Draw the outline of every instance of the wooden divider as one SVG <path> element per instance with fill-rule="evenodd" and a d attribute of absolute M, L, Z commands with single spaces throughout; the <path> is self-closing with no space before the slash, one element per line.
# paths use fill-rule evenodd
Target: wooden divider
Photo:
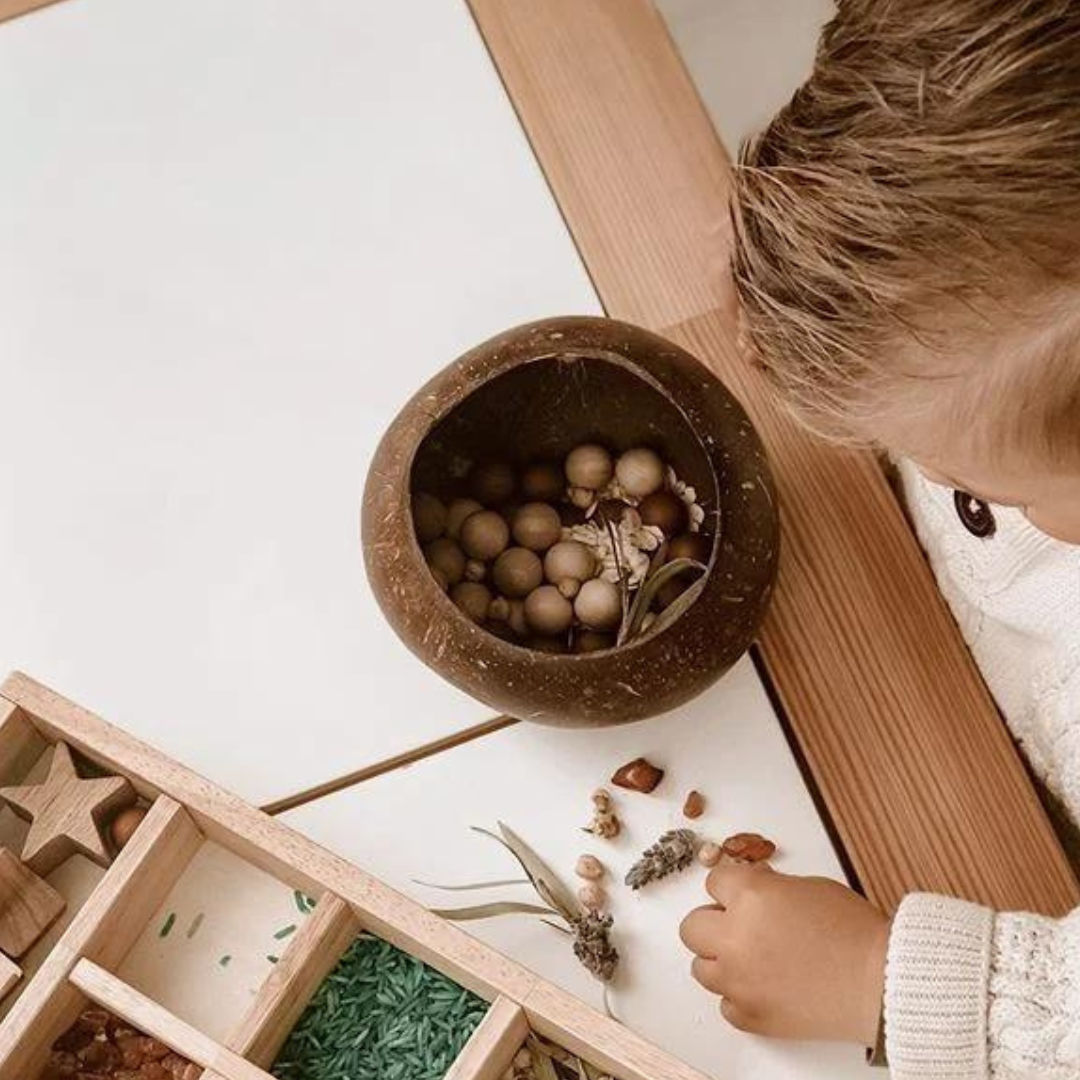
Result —
<path fill-rule="evenodd" d="M 130 1024 L 139 1031 L 156 1039 L 181 1056 L 227 1080 L 271 1080 L 267 1073 L 209 1037 L 95 963 L 84 959 L 75 965 L 69 976 L 70 983 L 87 998 Z"/>
<path fill-rule="evenodd" d="M 25 1080 L 36 1075 L 44 1064 L 53 1041 L 76 1019 L 83 998 L 69 982 L 70 971 L 84 957 L 109 968 L 118 964 L 175 883 L 202 842 L 202 836 L 185 810 L 170 798 L 162 796 L 154 803 L 145 819 L 52 950 L 0 1026 L 0 1080 Z"/>
<path fill-rule="evenodd" d="M 871 457 L 827 448 L 795 426 L 733 346 L 735 301 L 726 265 L 730 248 L 728 159 L 658 13 L 647 0 L 470 0 L 474 14 L 608 313 L 654 330 L 683 344 L 712 368 L 743 401 L 767 444 L 782 494 L 783 537 L 779 586 L 761 640 L 761 655 L 842 844 L 868 896 L 889 908 L 913 887 L 956 893 L 991 905 L 1060 914 L 1080 901 L 1078 885 L 882 472 Z"/>
<path fill-rule="evenodd" d="M 511 1066 L 514 1057 L 529 1035 L 529 1028 L 524 1009 L 503 996 L 495 1001 L 446 1075 L 445 1080 L 500 1080 Z"/>
<path fill-rule="evenodd" d="M 5 955 L 0 952 L 0 1003 L 12 991 L 22 978 L 22 970 L 16 963 Z"/>

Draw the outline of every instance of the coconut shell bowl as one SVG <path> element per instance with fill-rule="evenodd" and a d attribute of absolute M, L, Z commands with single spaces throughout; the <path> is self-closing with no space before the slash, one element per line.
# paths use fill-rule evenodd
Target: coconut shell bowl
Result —
<path fill-rule="evenodd" d="M 382 438 L 367 478 L 362 511 L 363 552 L 370 585 L 388 621 L 410 650 L 450 682 L 503 714 L 555 726 L 602 726 L 634 721 L 670 710 L 697 695 L 727 671 L 752 643 L 767 607 L 776 575 L 779 535 L 776 493 L 762 444 L 740 404 L 698 359 L 659 336 L 614 320 L 570 316 L 520 326 L 481 344 L 450 364 L 407 403 Z"/>

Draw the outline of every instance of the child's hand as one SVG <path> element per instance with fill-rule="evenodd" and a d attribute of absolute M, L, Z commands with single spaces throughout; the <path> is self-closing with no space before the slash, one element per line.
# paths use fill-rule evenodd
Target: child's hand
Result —
<path fill-rule="evenodd" d="M 717 904 L 695 910 L 682 924 L 682 940 L 695 955 L 692 972 L 706 989 L 723 996 L 721 1011 L 728 1022 L 745 1031 L 776 1037 L 832 1039 L 874 1045 L 882 997 L 890 921 L 871 904 L 846 887 L 827 879 L 794 877 L 775 872 L 767 865 L 728 863 L 711 871 L 706 886 Z"/>

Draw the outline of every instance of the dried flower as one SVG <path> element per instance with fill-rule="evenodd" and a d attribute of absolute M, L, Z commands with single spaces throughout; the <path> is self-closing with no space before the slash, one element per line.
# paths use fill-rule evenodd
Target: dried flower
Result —
<path fill-rule="evenodd" d="M 590 911 L 571 923 L 575 938 L 573 947 L 575 955 L 585 968 L 602 982 L 609 982 L 614 976 L 619 960 L 619 953 L 610 941 L 610 932 L 613 926 L 612 916 Z"/>
<path fill-rule="evenodd" d="M 647 849 L 626 875 L 625 884 L 636 891 L 650 883 L 687 868 L 695 858 L 699 842 L 697 834 L 691 829 L 678 829 L 665 832 L 657 842 Z"/>
<path fill-rule="evenodd" d="M 618 836 L 621 830 L 621 824 L 614 810 L 610 793 L 604 789 L 597 789 L 592 796 L 594 811 L 593 819 L 589 826 L 585 827 L 584 831 L 603 839 L 613 839 Z"/>

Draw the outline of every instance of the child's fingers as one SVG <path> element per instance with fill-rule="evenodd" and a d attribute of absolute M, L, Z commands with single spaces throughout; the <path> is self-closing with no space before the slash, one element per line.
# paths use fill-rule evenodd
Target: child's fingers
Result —
<path fill-rule="evenodd" d="M 763 873 L 772 873 L 771 867 L 764 863 L 723 862 L 710 872 L 706 882 L 707 891 L 722 907 L 729 908 L 738 901 L 739 897 L 755 884 Z"/>
<path fill-rule="evenodd" d="M 680 927 L 680 936 L 685 946 L 696 955 L 709 959 L 715 958 L 717 951 L 717 944 L 721 928 L 718 924 L 718 920 L 723 918 L 723 912 L 713 905 L 697 909 L 684 919 Z"/>
<path fill-rule="evenodd" d="M 692 962 L 691 971 L 693 978 L 704 988 L 714 994 L 722 995 L 724 991 L 723 965 L 718 961 L 697 956 Z"/>

